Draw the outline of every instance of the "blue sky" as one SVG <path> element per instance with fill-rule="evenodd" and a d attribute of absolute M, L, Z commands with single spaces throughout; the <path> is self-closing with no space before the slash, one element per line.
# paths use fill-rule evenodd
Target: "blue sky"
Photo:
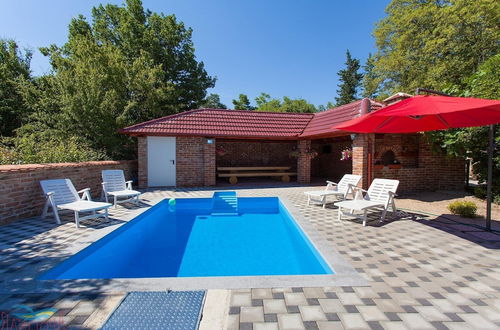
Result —
<path fill-rule="evenodd" d="M 205 63 L 207 71 L 218 79 L 215 88 L 209 91 L 220 95 L 223 102 L 231 107 L 231 100 L 241 93 L 247 94 L 252 100 L 262 92 L 278 97 L 304 98 L 317 106 L 335 99 L 338 82 L 337 72 L 344 67 L 346 49 L 350 50 L 352 55 L 364 62 L 369 52 L 375 52 L 375 43 L 372 34 L 375 23 L 385 15 L 384 10 L 389 1 L 379 0 L 287 0 L 214 0 L 143 0 L 144 7 L 153 11 L 174 14 L 194 30 L 193 37 L 197 57 Z M 122 3 L 122 1 L 66 0 L 0 0 L 0 38 L 10 38 L 15 40 L 23 47 L 29 47 L 35 51 L 32 62 L 32 68 L 35 74 L 41 74 L 50 70 L 49 62 L 37 51 L 38 47 L 53 44 L 61 45 L 66 41 L 68 24 L 71 18 L 81 14 L 88 18 L 92 7 L 100 3 Z"/>

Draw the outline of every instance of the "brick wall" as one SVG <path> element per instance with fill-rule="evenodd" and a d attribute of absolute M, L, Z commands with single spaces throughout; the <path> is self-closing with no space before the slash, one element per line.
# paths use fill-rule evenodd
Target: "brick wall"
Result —
<path fill-rule="evenodd" d="M 369 186 L 368 177 L 368 163 L 369 143 L 370 139 L 372 138 L 370 134 L 357 134 L 355 138 L 352 143 L 352 174 L 361 175 L 362 179 L 359 185 L 365 189 Z"/>
<path fill-rule="evenodd" d="M 300 153 L 297 159 L 297 182 L 299 183 L 306 184 L 310 183 L 311 175 L 311 157 L 305 153 L 305 152 L 311 148 L 311 140 L 297 140 L 297 146 Z"/>
<path fill-rule="evenodd" d="M 216 149 L 215 138 L 214 143 L 210 144 L 204 142 L 204 165 L 203 169 L 204 173 L 204 186 L 214 186 L 216 183 Z"/>
<path fill-rule="evenodd" d="M 311 175 L 314 177 L 319 177 L 338 182 L 345 173 L 352 173 L 352 160 L 340 160 L 342 150 L 352 147 L 352 142 L 349 137 L 346 139 L 338 138 L 329 142 L 315 143 L 313 140 L 312 148 L 320 154 L 312 160 L 311 169 Z M 325 154 L 322 150 L 324 146 L 330 146 L 330 152 Z"/>
<path fill-rule="evenodd" d="M 95 162 L 69 163 L 39 164 L 13 165 L 0 165 L 0 224 L 4 224 L 20 218 L 32 216 L 41 214 L 45 200 L 39 182 L 42 180 L 49 179 L 70 178 L 76 189 L 91 188 L 92 199 L 99 199 L 101 195 L 101 171 L 105 169 L 124 169 L 126 179 L 137 179 L 137 161 L 97 161 Z"/>
<path fill-rule="evenodd" d="M 176 186 L 183 187 L 204 186 L 205 182 L 204 168 L 205 164 L 204 157 L 205 150 L 203 145 L 207 144 L 206 139 L 202 137 L 176 137 Z"/>
<path fill-rule="evenodd" d="M 288 155 L 297 146 L 296 141 L 288 142 L 269 142 L 247 141 L 217 141 L 217 146 L 223 148 L 226 152 L 226 154 L 222 156 L 217 154 L 216 161 L 217 166 L 291 166 L 294 171 L 296 167 L 296 160 Z"/>
<path fill-rule="evenodd" d="M 147 188 L 148 184 L 148 175 L 147 170 L 148 172 L 147 143 L 147 137 L 138 137 L 138 177 L 139 187 L 142 188 Z"/>
<path fill-rule="evenodd" d="M 393 150 L 403 166 L 401 169 L 391 169 L 386 166 L 381 169 L 374 169 L 374 178 L 380 178 L 395 179 L 400 181 L 398 193 L 423 191 L 444 190 L 461 190 L 464 188 L 465 176 L 465 159 L 456 157 L 449 157 L 444 154 L 433 152 L 429 143 L 428 143 L 417 135 L 407 135 L 387 134 L 383 137 L 377 137 L 375 144 L 376 155 L 380 155 L 380 150 Z M 374 162 L 378 159 L 375 157 Z"/>

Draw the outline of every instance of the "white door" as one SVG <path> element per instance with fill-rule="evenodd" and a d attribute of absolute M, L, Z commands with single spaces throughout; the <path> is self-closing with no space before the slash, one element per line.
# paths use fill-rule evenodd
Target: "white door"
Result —
<path fill-rule="evenodd" d="M 176 186 L 176 137 L 159 137 L 147 136 L 148 178 L 148 187 L 169 186 Z"/>

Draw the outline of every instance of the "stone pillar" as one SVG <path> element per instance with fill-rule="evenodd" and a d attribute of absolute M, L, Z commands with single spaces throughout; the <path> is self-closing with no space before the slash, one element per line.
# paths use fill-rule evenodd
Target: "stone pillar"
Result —
<path fill-rule="evenodd" d="M 139 188 L 147 188 L 148 186 L 148 175 L 147 171 L 148 167 L 147 159 L 147 137 L 138 137 L 138 182 Z"/>
<path fill-rule="evenodd" d="M 353 174 L 357 175 L 361 175 L 361 187 L 366 190 L 370 183 L 368 181 L 368 167 L 372 164 L 368 164 L 369 142 L 369 134 L 356 134 L 356 136 L 352 143 L 352 162 Z"/>
<path fill-rule="evenodd" d="M 204 150 L 204 186 L 214 186 L 216 183 L 216 141 L 217 140 L 213 139 L 213 143 L 209 144 L 205 142 L 203 152 Z"/>
<path fill-rule="evenodd" d="M 311 157 L 304 152 L 310 150 L 311 146 L 311 140 L 299 140 L 297 143 L 297 147 L 299 154 L 297 161 L 297 182 L 299 183 L 306 184 L 310 183 L 311 173 Z"/>

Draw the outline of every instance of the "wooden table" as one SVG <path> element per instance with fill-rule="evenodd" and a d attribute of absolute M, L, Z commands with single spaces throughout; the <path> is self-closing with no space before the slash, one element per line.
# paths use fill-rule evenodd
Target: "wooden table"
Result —
<path fill-rule="evenodd" d="M 290 172 L 291 168 L 290 166 L 257 166 L 255 167 L 217 167 L 218 177 L 228 177 L 231 184 L 236 184 L 238 181 L 237 177 L 280 177 L 283 182 L 290 182 L 290 176 L 295 176 L 298 174 L 295 172 Z"/>

